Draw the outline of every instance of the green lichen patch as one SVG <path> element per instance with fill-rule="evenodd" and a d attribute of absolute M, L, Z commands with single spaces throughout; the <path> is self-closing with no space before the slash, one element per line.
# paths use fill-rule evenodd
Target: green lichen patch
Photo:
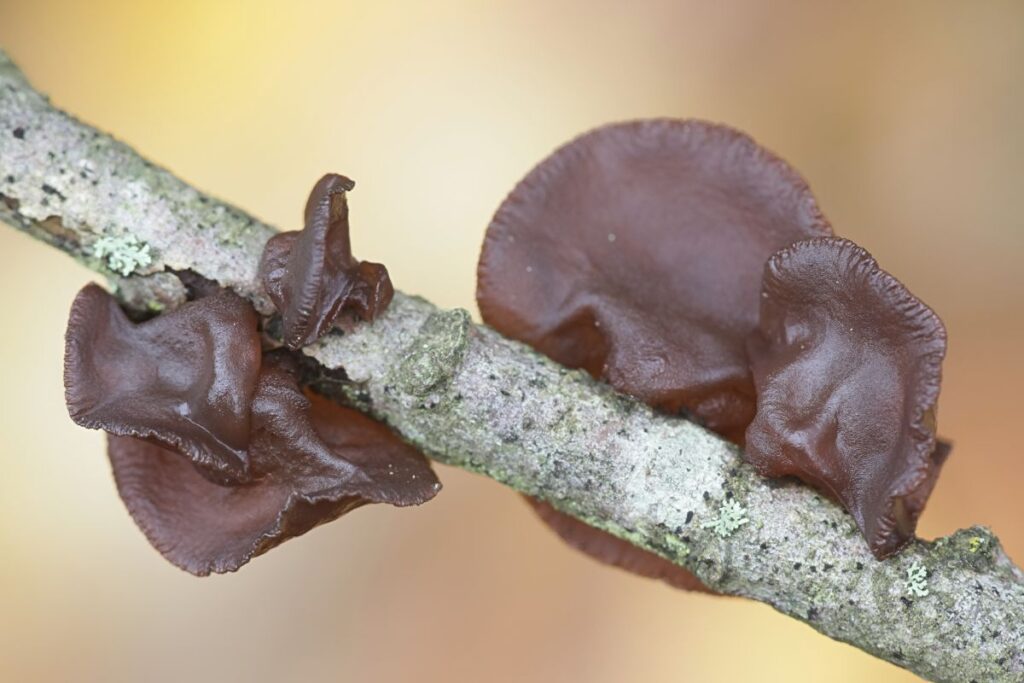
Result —
<path fill-rule="evenodd" d="M 734 534 L 739 528 L 749 522 L 744 506 L 733 498 L 729 498 L 719 506 L 717 517 L 702 524 L 702 528 L 710 529 L 721 538 L 727 538 Z"/>
<path fill-rule="evenodd" d="M 457 370 L 464 356 L 468 341 L 468 334 L 471 322 L 468 312 L 462 309 L 432 313 L 423 324 L 418 334 L 408 349 L 406 357 L 398 368 L 394 381 L 404 391 L 417 396 L 425 396 L 447 381 Z"/>
<path fill-rule="evenodd" d="M 962 529 L 949 536 L 938 539 L 932 544 L 933 556 L 938 564 L 951 567 L 968 567 L 977 572 L 984 572 L 990 569 L 997 555 L 1001 550 L 998 540 L 989 529 L 982 526 L 975 526 L 967 529 Z"/>
<path fill-rule="evenodd" d="M 907 577 L 905 583 L 906 594 L 911 597 L 927 597 L 930 593 L 928 587 L 928 570 L 919 561 L 915 561 L 907 570 Z"/>
<path fill-rule="evenodd" d="M 665 549 L 671 556 L 677 562 L 689 556 L 691 552 L 690 546 L 686 543 L 672 534 L 668 533 L 663 538 Z"/>
<path fill-rule="evenodd" d="M 107 267 L 114 272 L 126 277 L 140 269 L 153 263 L 149 245 L 139 240 L 133 234 L 118 236 L 105 236 L 100 238 L 93 243 L 92 248 L 93 255 L 100 259 L 104 259 Z"/>

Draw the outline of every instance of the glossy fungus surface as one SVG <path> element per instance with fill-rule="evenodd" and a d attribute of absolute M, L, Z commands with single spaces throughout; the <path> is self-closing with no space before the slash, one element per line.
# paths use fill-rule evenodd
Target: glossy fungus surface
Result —
<path fill-rule="evenodd" d="M 269 357 L 264 364 L 252 410 L 253 432 L 250 454 L 253 476 L 249 481 L 215 483 L 200 475 L 190 462 L 173 451 L 140 439 L 110 436 L 109 453 L 118 489 L 131 515 L 155 548 L 175 565 L 197 575 L 236 570 L 252 558 L 293 537 L 371 502 L 403 506 L 420 504 L 432 498 L 441 487 L 425 458 L 384 426 L 356 412 L 301 392 L 288 359 Z"/>
<path fill-rule="evenodd" d="M 867 252 L 848 240 L 826 238 L 802 241 L 773 256 L 766 265 L 759 328 L 750 338 L 749 348 L 758 399 L 758 412 L 747 433 L 746 457 L 763 476 L 796 476 L 836 499 L 852 514 L 874 553 L 879 559 L 892 554 L 910 539 L 948 451 L 948 444 L 938 444 L 935 437 L 936 409 L 947 335 L 937 315 L 878 265 Z"/>
<path fill-rule="evenodd" d="M 804 238 L 830 234 L 830 229 L 803 179 L 784 162 L 736 130 L 698 121 L 652 120 L 606 126 L 575 139 L 544 160 L 517 185 L 499 209 L 487 231 L 478 268 L 478 301 L 483 320 L 503 333 L 527 343 L 564 365 L 581 368 L 665 412 L 687 414 L 738 443 L 756 409 L 744 341 L 757 324 L 761 275 L 767 258 L 779 249 Z M 542 517 L 575 546 L 616 565 L 634 568 L 661 560 L 636 548 L 634 560 L 609 536 L 550 510 Z"/>
<path fill-rule="evenodd" d="M 210 479 L 241 479 L 247 475 L 250 426 L 250 406 L 257 384 L 261 353 L 256 314 L 247 302 L 226 290 L 187 304 L 144 323 L 132 324 L 113 297 L 95 284 L 81 289 L 72 306 L 66 337 L 64 376 L 66 401 L 72 420 L 85 427 L 102 429 L 112 434 L 147 438 L 183 453 Z"/>
<path fill-rule="evenodd" d="M 611 125 L 589 133 L 563 146 L 531 171 L 506 198 L 487 230 L 478 270 L 478 301 L 484 321 L 509 336 L 525 341 L 564 365 L 580 368 L 667 412 L 688 411 L 717 432 L 740 439 L 755 409 L 744 344 L 757 322 L 761 274 L 768 256 L 795 241 L 831 231 L 804 181 L 789 166 L 738 131 L 702 122 L 658 120 Z"/>
<path fill-rule="evenodd" d="M 338 316 L 347 310 L 362 320 L 372 320 L 387 307 L 393 296 L 393 289 L 386 268 L 379 264 L 360 261 L 353 257 L 350 246 L 347 194 L 355 184 L 342 175 L 327 174 L 317 183 L 310 195 L 305 210 L 305 226 L 302 231 L 281 233 L 268 240 L 261 260 L 260 274 L 265 289 L 281 315 L 285 344 L 294 350 L 308 345 L 330 330 Z"/>

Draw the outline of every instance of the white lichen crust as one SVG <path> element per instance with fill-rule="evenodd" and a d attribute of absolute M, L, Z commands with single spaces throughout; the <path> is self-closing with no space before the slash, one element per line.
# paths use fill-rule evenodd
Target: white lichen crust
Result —
<path fill-rule="evenodd" d="M 322 390 L 385 421 L 434 459 L 488 476 L 692 570 L 714 590 L 762 601 L 826 634 L 936 681 L 1024 681 L 1024 577 L 988 530 L 977 526 L 931 543 L 918 541 L 881 563 L 872 557 L 850 516 L 805 486 L 763 480 L 742 462 L 738 449 L 686 420 L 662 416 L 580 373 L 560 366 L 484 326 L 472 324 L 464 311 L 442 311 L 420 299 L 397 293 L 390 309 L 375 322 L 346 334 L 334 333 L 306 350 L 311 359 L 310 379 Z M 181 299 L 183 289 L 172 272 L 189 269 L 249 297 L 264 314 L 270 310 L 256 280 L 257 261 L 270 228 L 182 183 L 121 144 L 49 106 L 0 51 L 0 218 L 62 249 L 120 283 L 120 295 L 156 311 Z M 149 264 L 141 257 L 114 264 L 90 250 L 103 235 L 134 236 L 133 246 L 148 245 Z M 147 276 L 121 279 L 125 271 Z"/>

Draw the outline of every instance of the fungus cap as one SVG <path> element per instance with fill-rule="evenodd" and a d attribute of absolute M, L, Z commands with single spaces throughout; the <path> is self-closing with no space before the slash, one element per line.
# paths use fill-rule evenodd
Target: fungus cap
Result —
<path fill-rule="evenodd" d="M 302 231 L 281 233 L 270 238 L 265 246 L 260 266 L 260 276 L 267 293 L 282 316 L 285 345 L 294 350 L 308 345 L 329 331 L 340 314 L 347 309 L 363 320 L 372 320 L 389 306 L 394 291 L 385 267 L 379 264 L 359 261 L 352 256 L 349 232 L 347 194 L 355 183 L 342 175 L 326 174 L 315 186 L 308 199 L 305 210 L 305 225 Z"/>
<path fill-rule="evenodd" d="M 823 238 L 799 242 L 773 256 L 765 266 L 760 325 L 748 342 L 758 401 L 757 415 L 748 429 L 745 457 L 764 477 L 796 476 L 839 501 L 852 514 L 875 556 L 882 558 L 892 554 L 912 538 L 919 517 L 949 451 L 949 444 L 937 443 L 935 432 L 937 402 L 947 335 L 939 317 L 892 276 L 880 269 L 870 254 L 847 239 Z"/>
<path fill-rule="evenodd" d="M 653 120 L 607 125 L 569 142 L 535 167 L 511 192 L 488 227 L 478 268 L 477 298 L 483 320 L 503 333 L 527 343 L 566 366 L 583 368 L 617 388 L 667 412 L 687 411 L 715 431 L 739 441 L 754 412 L 753 390 L 744 349 L 745 339 L 757 324 L 759 286 L 765 260 L 778 249 L 801 239 L 831 233 L 805 181 L 783 161 L 734 129 L 698 121 Z"/>
<path fill-rule="evenodd" d="M 761 274 L 767 257 L 779 249 L 804 238 L 832 233 L 805 181 L 786 163 L 742 133 L 726 127 L 693 120 L 649 120 L 607 125 L 569 142 L 540 163 L 512 190 L 488 227 L 478 268 L 477 300 L 484 321 L 506 335 L 525 342 L 564 365 L 581 369 L 665 412 L 688 414 L 738 443 L 756 410 L 744 341 L 757 324 Z M 665 573 L 662 559 L 533 501 L 542 518 L 570 544 L 605 562 L 687 588 L 700 583 L 684 569 Z"/>
<path fill-rule="evenodd" d="M 111 295 L 93 283 L 81 289 L 72 306 L 65 341 L 64 381 L 66 402 L 71 418 L 80 425 L 118 435 L 146 438 L 184 453 L 207 477 L 240 479 L 247 476 L 250 407 L 260 368 L 260 343 L 255 312 L 245 300 L 225 290 L 193 302 L 137 325 L 131 322 Z"/>
<path fill-rule="evenodd" d="M 426 459 L 383 425 L 351 409 L 343 408 L 321 398 L 305 396 L 297 385 L 290 360 L 269 356 L 261 373 L 253 410 L 253 433 L 250 451 L 254 476 L 248 481 L 213 483 L 176 452 L 140 439 L 110 436 L 108 450 L 118 490 L 131 515 L 153 546 L 173 564 L 195 575 L 233 571 L 269 549 L 366 504 L 385 503 L 397 506 L 418 505 L 432 498 L 441 488 Z"/>

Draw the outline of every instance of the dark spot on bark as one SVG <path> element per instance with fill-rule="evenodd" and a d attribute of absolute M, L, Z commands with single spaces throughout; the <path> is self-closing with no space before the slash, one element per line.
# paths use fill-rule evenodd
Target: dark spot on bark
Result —
<path fill-rule="evenodd" d="M 685 520 L 684 524 L 689 524 L 692 520 L 694 515 L 694 511 L 688 511 Z"/>
<path fill-rule="evenodd" d="M 47 184 L 43 184 L 41 187 L 42 191 L 47 194 L 59 197 L 62 201 L 67 199 L 64 195 L 59 191 L 55 188 Z"/>
<path fill-rule="evenodd" d="M 901 597 L 900 599 L 903 604 L 906 608 L 910 608 L 913 604 L 913 600 L 910 599 L 906 597 Z"/>
<path fill-rule="evenodd" d="M 799 562 L 795 562 L 793 566 L 794 570 L 800 570 L 802 567 L 802 563 Z"/>
<path fill-rule="evenodd" d="M 7 183 L 12 184 L 15 182 L 15 177 L 12 175 L 7 175 L 5 179 Z"/>
<path fill-rule="evenodd" d="M 808 611 L 807 616 L 807 621 L 814 621 L 818 618 L 819 614 L 819 610 L 815 607 L 811 607 Z"/>
<path fill-rule="evenodd" d="M 709 501 L 711 497 L 709 492 L 704 490 L 703 494 L 703 498 L 705 501 Z"/>
<path fill-rule="evenodd" d="M 864 570 L 865 565 L 861 562 L 859 561 L 857 562 L 856 563 L 856 568 L 859 572 L 860 571 Z"/>
<path fill-rule="evenodd" d="M 825 571 L 829 571 L 833 569 L 834 565 L 830 563 L 824 563 L 823 566 L 823 570 Z"/>
<path fill-rule="evenodd" d="M 25 139 L 25 131 L 23 127 L 18 127 L 13 129 L 12 133 L 15 138 L 21 140 Z"/>
<path fill-rule="evenodd" d="M 760 549 L 762 550 L 766 550 L 770 547 L 769 546 L 767 542 L 762 542 L 760 545 Z"/>

